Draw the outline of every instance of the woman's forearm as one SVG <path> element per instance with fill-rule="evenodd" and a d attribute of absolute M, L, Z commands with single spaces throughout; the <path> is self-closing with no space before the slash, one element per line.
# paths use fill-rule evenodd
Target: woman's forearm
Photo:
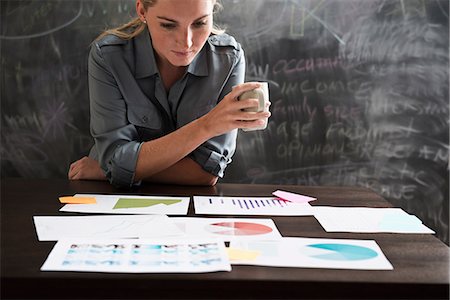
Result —
<path fill-rule="evenodd" d="M 157 139 L 149 141 L 143 143 L 139 152 L 136 167 L 135 176 L 135 180 L 145 180 L 167 169 L 183 159 L 190 153 L 207 140 L 212 137 L 204 127 L 200 118 L 190 123 L 169 134 Z"/>
<path fill-rule="evenodd" d="M 245 91 L 259 87 L 259 83 L 246 83 L 235 88 L 228 94 L 210 111 L 206 114 L 171 133 L 159 138 L 142 144 L 138 156 L 135 172 L 135 181 L 144 180 L 172 166 L 184 158 L 206 141 L 212 138 L 226 133 L 237 128 L 254 128 L 263 125 L 266 118 L 270 117 L 270 112 L 246 112 L 245 109 L 258 106 L 258 99 L 246 99 L 241 101 L 237 101 L 237 97 Z"/>
<path fill-rule="evenodd" d="M 193 185 L 212 186 L 216 184 L 218 177 L 205 171 L 200 165 L 190 158 L 186 157 L 173 165 L 162 171 L 144 179 L 144 181 L 160 183 L 165 183 L 185 185 Z"/>

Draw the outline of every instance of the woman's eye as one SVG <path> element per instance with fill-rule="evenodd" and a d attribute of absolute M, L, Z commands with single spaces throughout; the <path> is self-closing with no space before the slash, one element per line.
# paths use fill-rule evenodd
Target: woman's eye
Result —
<path fill-rule="evenodd" d="M 196 22 L 192 25 L 195 25 L 193 26 L 198 28 L 206 25 L 207 25 L 207 22 L 203 21 L 198 21 L 200 22 Z"/>
<path fill-rule="evenodd" d="M 160 25 L 162 28 L 169 29 L 173 29 L 177 26 L 175 24 L 169 23 L 160 23 Z"/>

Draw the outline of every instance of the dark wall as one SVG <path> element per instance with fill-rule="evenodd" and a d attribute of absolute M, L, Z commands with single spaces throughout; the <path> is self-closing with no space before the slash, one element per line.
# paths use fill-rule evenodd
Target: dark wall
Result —
<path fill-rule="evenodd" d="M 266 131 L 240 132 L 236 154 L 222 182 L 316 185 L 353 185 L 369 187 L 396 205 L 417 216 L 438 232 L 437 236 L 448 243 L 449 179 L 449 3 L 444 0 L 296 0 L 222 0 L 224 9 L 216 18 L 242 43 L 247 55 L 247 80 L 269 81 L 272 116 Z M 26 1 L 1 1 L 1 154 L 2 176 L 39 177 L 65 177 L 70 163 L 88 152 L 92 142 L 89 133 L 89 112 L 87 92 L 86 61 L 89 44 L 102 29 L 123 23 L 134 11 L 134 0 Z"/>
<path fill-rule="evenodd" d="M 2 176 L 39 177 L 66 177 L 69 164 L 82 155 L 87 153 L 92 143 L 89 133 L 89 104 L 87 86 L 87 57 L 90 44 L 103 28 L 119 24 L 129 18 L 130 12 L 134 10 L 133 1 L 71 1 L 61 0 L 39 1 L 2 1 L 1 1 L 1 125 L 1 150 Z"/>

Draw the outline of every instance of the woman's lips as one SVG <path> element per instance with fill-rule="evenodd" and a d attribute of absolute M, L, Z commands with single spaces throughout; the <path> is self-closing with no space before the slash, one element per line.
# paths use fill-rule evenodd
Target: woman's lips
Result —
<path fill-rule="evenodd" d="M 177 56 L 182 57 L 186 57 L 190 56 L 193 52 L 194 51 L 173 51 L 173 53 Z"/>

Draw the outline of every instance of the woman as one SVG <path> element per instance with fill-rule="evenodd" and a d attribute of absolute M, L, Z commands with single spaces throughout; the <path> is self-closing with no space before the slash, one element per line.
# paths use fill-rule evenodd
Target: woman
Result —
<path fill-rule="evenodd" d="M 93 45 L 89 59 L 89 84 L 91 119 L 91 130 L 95 143 L 89 156 L 81 159 L 71 165 L 69 171 L 69 179 L 107 179 L 116 186 L 129 187 L 142 181 L 197 185 L 214 185 L 222 175 L 235 150 L 237 129 L 257 127 L 267 122 L 270 112 L 246 112 L 242 109 L 258 106 L 258 99 L 236 100 L 243 92 L 259 87 L 259 83 L 244 83 L 245 60 L 242 48 L 231 36 L 222 33 L 213 26 L 213 14 L 218 4 L 215 0 L 136 0 L 137 18 L 121 27 L 102 34 Z"/>

